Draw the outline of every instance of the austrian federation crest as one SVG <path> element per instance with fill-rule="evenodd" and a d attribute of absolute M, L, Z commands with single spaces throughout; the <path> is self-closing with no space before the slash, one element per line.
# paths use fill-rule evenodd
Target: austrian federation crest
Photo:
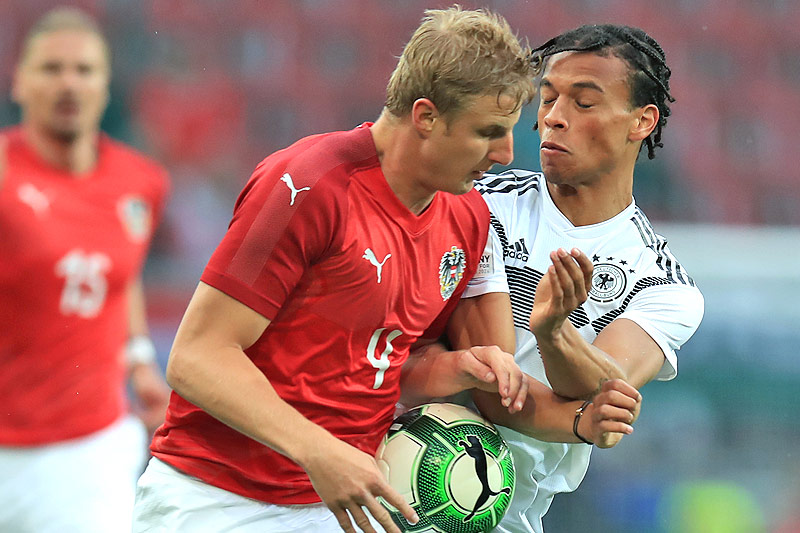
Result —
<path fill-rule="evenodd" d="M 138 196 L 128 195 L 119 199 L 117 206 L 117 211 L 123 226 L 128 234 L 131 240 L 135 242 L 142 242 L 146 240 L 150 233 L 152 224 L 151 210 L 149 204 L 142 198 Z"/>
<path fill-rule="evenodd" d="M 465 252 L 453 245 L 450 250 L 443 255 L 439 266 L 439 272 L 440 294 L 445 301 L 451 297 L 462 278 L 466 267 Z"/>

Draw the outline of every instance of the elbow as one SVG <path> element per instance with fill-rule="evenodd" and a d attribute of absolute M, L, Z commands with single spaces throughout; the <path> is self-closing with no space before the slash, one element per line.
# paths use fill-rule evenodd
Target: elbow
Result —
<path fill-rule="evenodd" d="M 186 365 L 185 358 L 180 350 L 174 347 L 170 353 L 165 373 L 165 378 L 168 384 L 174 391 L 180 395 L 184 392 L 187 385 L 186 372 Z"/>

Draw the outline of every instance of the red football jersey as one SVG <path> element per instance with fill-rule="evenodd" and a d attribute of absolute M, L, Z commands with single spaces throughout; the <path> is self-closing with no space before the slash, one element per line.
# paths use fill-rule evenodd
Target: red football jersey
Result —
<path fill-rule="evenodd" d="M 266 332 L 246 353 L 286 402 L 339 438 L 372 455 L 391 423 L 399 392 L 400 369 L 408 355 L 410 346 L 419 338 L 438 337 L 469 278 L 475 273 L 488 233 L 489 211 L 477 191 L 459 196 L 439 192 L 424 213 L 416 217 L 397 198 L 384 178 L 369 128 L 364 126 L 353 130 L 308 137 L 262 161 L 238 199 L 230 227 L 200 278 L 272 320 Z M 302 504 L 320 501 L 303 469 L 290 459 L 232 429 L 173 392 L 165 424 L 157 432 L 151 448 L 155 456 L 208 483 L 251 498 L 279 504 Z"/>
<path fill-rule="evenodd" d="M 99 141 L 97 166 L 88 175 L 77 178 L 49 166 L 28 145 L 23 130 L 16 128 L 2 133 L 8 137 L 7 168 L 0 189 L 0 445 L 36 445 L 78 437 L 104 428 L 126 411 L 124 348 L 128 334 L 126 287 L 140 275 L 153 228 L 161 213 L 168 186 L 165 171 L 153 162 L 103 135 Z"/>

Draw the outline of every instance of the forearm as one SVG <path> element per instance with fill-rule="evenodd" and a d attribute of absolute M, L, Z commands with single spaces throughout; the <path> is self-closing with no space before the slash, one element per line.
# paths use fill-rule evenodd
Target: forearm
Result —
<path fill-rule="evenodd" d="M 573 425 L 576 409 L 583 405 L 581 400 L 570 400 L 557 395 L 545 385 L 529 377 L 528 396 L 523 409 L 517 413 L 511 414 L 501 404 L 497 397 L 482 391 L 473 391 L 473 400 L 481 412 L 493 423 L 507 427 L 524 434 L 542 441 L 572 443 L 582 442 L 573 433 Z"/>
<path fill-rule="evenodd" d="M 267 378 L 252 362 L 240 348 L 232 346 L 213 349 L 202 346 L 181 346 L 176 343 L 167 366 L 167 379 L 175 392 L 227 425 L 290 458 L 302 466 L 320 454 L 324 453 L 325 444 L 334 437 L 323 428 L 311 422 L 286 402 L 280 398 Z"/>
<path fill-rule="evenodd" d="M 453 395 L 469 388 L 467 384 L 457 379 L 458 374 L 456 370 L 455 359 L 460 353 L 449 351 L 442 343 L 432 343 L 412 351 L 402 369 L 401 384 L 401 404 L 409 406 L 418 405 L 429 401 L 434 398 L 440 398 Z"/>
<path fill-rule="evenodd" d="M 604 381 L 612 379 L 627 379 L 626 374 L 614 358 L 585 340 L 571 323 L 567 319 L 557 332 L 535 333 L 548 381 L 556 393 L 569 399 L 587 399 L 597 392 Z"/>

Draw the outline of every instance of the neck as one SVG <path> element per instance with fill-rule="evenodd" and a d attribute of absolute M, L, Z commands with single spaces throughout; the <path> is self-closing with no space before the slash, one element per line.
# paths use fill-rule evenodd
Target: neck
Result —
<path fill-rule="evenodd" d="M 24 128 L 27 138 L 33 149 L 45 162 L 57 169 L 72 174 L 77 178 L 91 170 L 95 166 L 97 159 L 97 152 L 98 132 L 80 135 L 73 139 L 63 139 L 26 124 Z"/>
<path fill-rule="evenodd" d="M 548 190 L 557 208 L 576 226 L 583 226 L 600 223 L 610 219 L 617 215 L 630 205 L 633 199 L 632 191 L 633 183 L 633 169 L 630 173 L 616 179 L 609 176 L 575 186 L 573 185 L 547 183 Z"/>
<path fill-rule="evenodd" d="M 435 192 L 420 186 L 415 176 L 421 171 L 419 161 L 419 140 L 417 134 L 406 120 L 392 115 L 385 109 L 381 115 L 372 127 L 371 131 L 380 162 L 382 172 L 388 184 L 397 197 L 413 214 L 418 215 L 425 210 L 434 198 Z"/>

